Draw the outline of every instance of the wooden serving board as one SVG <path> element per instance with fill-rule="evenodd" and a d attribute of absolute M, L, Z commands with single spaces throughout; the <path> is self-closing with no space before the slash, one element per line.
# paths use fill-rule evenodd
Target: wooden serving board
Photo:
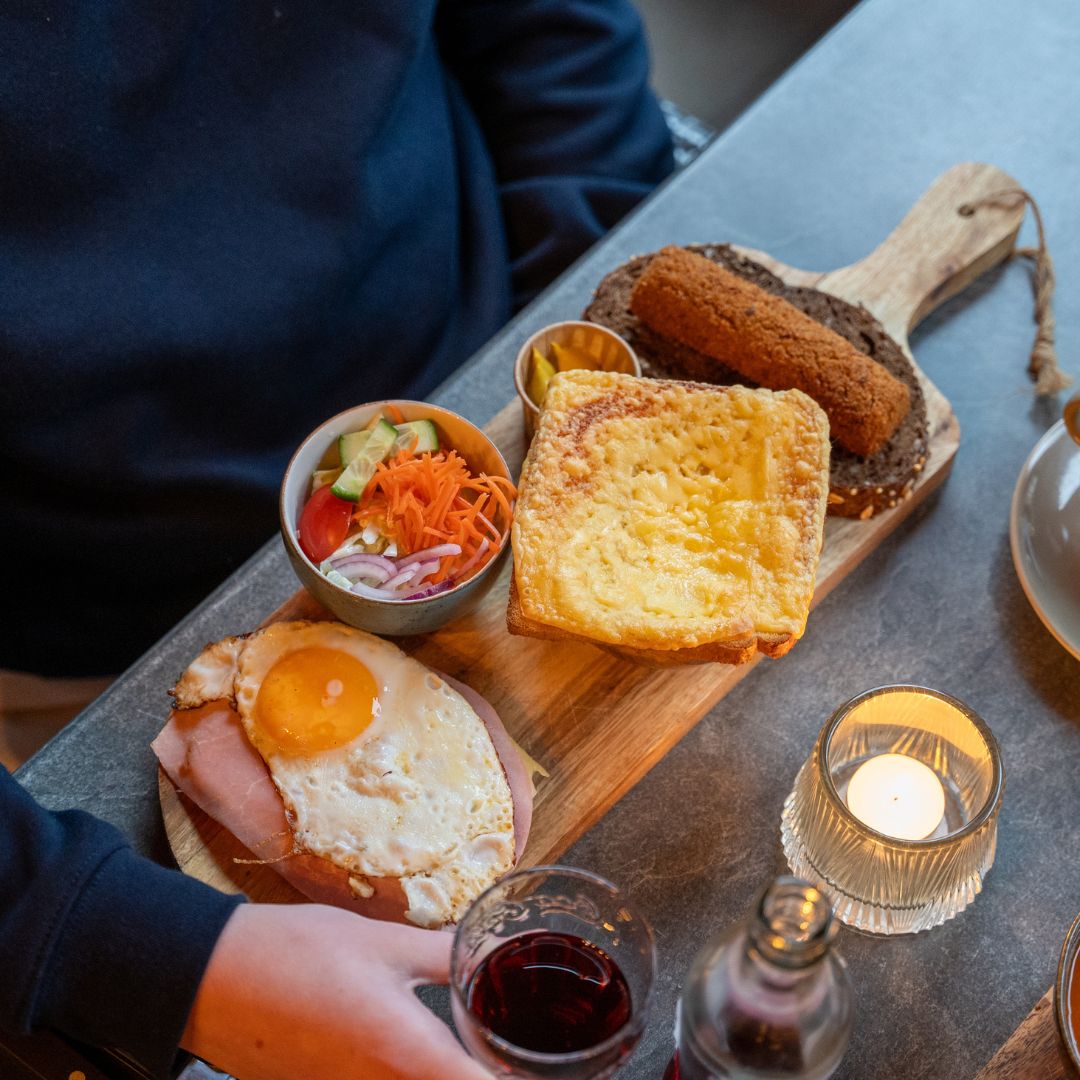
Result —
<path fill-rule="evenodd" d="M 1051 988 L 1044 995 L 1009 1039 L 978 1074 L 975 1080 L 1075 1080 L 1076 1074 L 1064 1059 L 1054 1015 L 1054 992 Z"/>
<path fill-rule="evenodd" d="M 551 771 L 550 778 L 539 781 L 533 823 L 523 865 L 553 862 L 656 764 L 667 751 L 753 667 L 712 664 L 661 669 L 640 667 L 594 647 L 510 636 L 505 629 L 505 609 L 511 567 L 508 559 L 501 576 L 476 611 L 432 635 L 403 642 L 407 652 L 475 688 L 495 706 L 511 735 Z M 868 308 L 909 355 L 908 334 L 921 318 L 1010 253 L 1024 210 L 1009 200 L 964 217 L 958 211 L 963 204 L 1018 185 L 1009 176 L 989 165 L 963 164 L 941 176 L 881 246 L 857 264 L 825 274 L 796 270 L 758 252 L 749 253 L 791 284 L 812 286 Z M 959 427 L 947 401 L 917 367 L 928 406 L 930 456 L 908 500 L 865 521 L 828 518 L 814 601 L 818 603 L 946 478 L 959 442 Z M 165 822 L 173 850 L 182 869 L 229 891 L 241 889 L 259 900 L 298 897 L 270 868 L 234 863 L 248 853 L 162 778 L 161 793 Z M 526 451 L 520 405 L 508 404 L 486 428 L 516 475 Z M 266 621 L 309 615 L 318 608 L 303 590 Z M 806 633 L 815 633 L 812 615 Z"/>

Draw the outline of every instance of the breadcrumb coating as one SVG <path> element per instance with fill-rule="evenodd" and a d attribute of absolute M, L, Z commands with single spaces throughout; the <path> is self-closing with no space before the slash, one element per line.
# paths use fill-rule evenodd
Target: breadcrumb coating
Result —
<path fill-rule="evenodd" d="M 655 331 L 718 360 L 759 385 L 776 390 L 801 389 L 821 405 L 829 419 L 831 436 L 849 451 L 867 457 L 880 451 L 911 408 L 908 388 L 877 363 L 856 350 L 849 342 L 780 298 L 731 273 L 702 256 L 683 248 L 668 246 L 650 260 L 631 296 L 631 311 Z"/>

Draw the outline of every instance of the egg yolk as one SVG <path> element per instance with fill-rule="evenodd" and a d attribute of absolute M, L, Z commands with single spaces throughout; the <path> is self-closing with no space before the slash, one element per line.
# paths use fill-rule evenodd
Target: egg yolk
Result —
<path fill-rule="evenodd" d="M 265 736 L 286 752 L 305 753 L 334 749 L 351 741 L 363 732 L 373 719 L 377 688 L 373 675 L 365 665 L 349 654 L 325 647 L 309 647 L 288 653 L 273 665 L 262 681 L 254 706 L 254 722 Z"/>

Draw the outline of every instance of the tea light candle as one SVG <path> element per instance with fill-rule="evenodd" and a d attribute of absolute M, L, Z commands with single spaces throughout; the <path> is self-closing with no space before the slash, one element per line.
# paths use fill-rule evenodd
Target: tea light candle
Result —
<path fill-rule="evenodd" d="M 890 837 L 903 840 L 922 840 L 931 835 L 938 827 L 944 815 L 945 807 L 944 789 L 938 777 L 929 767 L 916 759 L 902 754 L 886 753 L 868 759 L 854 772 L 848 787 L 846 801 L 851 812 L 867 826 Z"/>
<path fill-rule="evenodd" d="M 984 721 L 965 704 L 935 689 L 908 685 L 892 685 L 872 689 L 842 704 L 823 726 L 786 799 L 781 821 L 782 843 L 791 871 L 834 896 L 837 917 L 848 925 L 874 934 L 912 933 L 931 928 L 957 915 L 971 902 L 993 862 L 996 845 L 997 819 L 1004 789 L 1004 770 L 996 740 Z"/>

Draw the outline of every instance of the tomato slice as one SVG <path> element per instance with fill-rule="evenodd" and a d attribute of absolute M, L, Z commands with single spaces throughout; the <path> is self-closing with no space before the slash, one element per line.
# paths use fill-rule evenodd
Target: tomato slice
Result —
<path fill-rule="evenodd" d="M 326 485 L 315 492 L 306 503 L 300 517 L 298 529 L 300 547 L 312 562 L 319 564 L 336 550 L 344 541 L 348 532 L 354 504 L 335 496 L 330 485 Z"/>

